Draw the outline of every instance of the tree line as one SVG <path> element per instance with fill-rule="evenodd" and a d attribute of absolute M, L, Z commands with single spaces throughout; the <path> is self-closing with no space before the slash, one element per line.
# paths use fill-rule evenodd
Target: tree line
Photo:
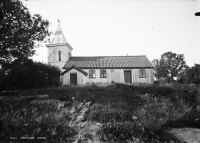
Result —
<path fill-rule="evenodd" d="M 33 60 L 31 59 L 18 60 L 20 59 L 14 61 L 10 64 L 4 65 L 0 70 L 0 90 L 17 89 L 27 89 L 44 87 L 51 86 L 58 86 L 60 83 L 60 71 L 58 67 L 52 66 L 44 63 L 38 62 L 33 62 Z"/>
<path fill-rule="evenodd" d="M 154 66 L 154 75 L 156 79 L 156 83 L 160 83 L 162 82 L 167 83 L 165 82 L 170 83 L 175 82 L 187 84 L 193 83 L 194 84 L 200 84 L 200 64 L 195 64 L 195 65 L 191 67 L 187 66 L 183 54 L 178 54 L 170 52 L 165 52 L 167 53 L 162 54 L 160 59 L 159 60 L 155 60 L 152 62 Z"/>

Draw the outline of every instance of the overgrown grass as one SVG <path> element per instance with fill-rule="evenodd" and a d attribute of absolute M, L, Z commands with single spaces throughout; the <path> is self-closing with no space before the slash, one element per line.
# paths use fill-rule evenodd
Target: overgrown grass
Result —
<path fill-rule="evenodd" d="M 37 100 L 34 100 L 34 102 L 29 101 L 30 99 L 27 101 L 28 100 L 16 101 L 3 101 L 0 102 L 1 110 L 1 115 L 3 115 L 1 118 L 3 122 L 3 131 L 1 135 L 1 138 L 5 140 L 11 140 L 10 137 L 15 137 L 19 139 L 24 136 L 33 137 L 36 139 L 39 137 L 45 137 L 44 141 L 53 142 L 59 142 L 71 140 L 69 138 L 76 134 L 76 131 L 72 128 L 68 126 L 68 122 L 70 121 L 69 114 L 71 114 L 64 111 L 65 110 L 58 109 L 57 104 L 58 101 L 54 100 L 45 100 L 42 102 L 37 102 Z"/>
<path fill-rule="evenodd" d="M 102 140 L 116 142 L 125 142 L 133 140 L 137 138 L 145 142 L 181 142 L 165 131 L 167 128 L 174 127 L 199 127 L 200 121 L 200 87 L 195 85 L 181 85 L 177 84 L 169 85 L 171 84 L 165 85 L 143 84 L 134 85 L 114 84 L 116 85 L 104 86 L 101 87 L 94 85 L 82 87 L 69 86 L 54 88 L 46 88 L 34 90 L 28 90 L 22 94 L 23 96 L 43 94 L 48 94 L 49 98 L 48 103 L 45 99 L 43 102 L 30 102 L 34 98 L 21 101 L 1 100 L 0 103 L 2 119 L 6 130 L 4 130 L 2 136 L 6 138 L 6 135 L 13 136 L 22 136 L 26 135 L 33 136 L 47 136 L 49 140 L 52 140 L 56 142 L 62 141 L 66 141 L 73 137 L 76 133 L 75 129 L 68 126 L 68 123 L 71 119 L 71 114 L 64 109 L 58 109 L 57 106 L 58 102 L 65 101 L 66 108 L 70 108 L 71 104 L 74 100 L 78 102 L 89 101 L 92 103 L 86 118 L 87 121 L 97 122 L 101 124 L 101 129 L 99 130 L 99 134 Z"/>

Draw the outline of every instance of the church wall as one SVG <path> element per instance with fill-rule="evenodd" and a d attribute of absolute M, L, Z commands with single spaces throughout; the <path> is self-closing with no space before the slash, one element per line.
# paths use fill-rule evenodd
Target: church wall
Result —
<path fill-rule="evenodd" d="M 61 70 L 62 71 L 64 70 L 62 69 L 67 60 L 69 60 L 69 53 L 68 55 L 69 51 L 71 54 L 71 49 L 66 45 L 59 45 L 55 46 L 48 46 L 48 63 L 52 65 L 58 66 Z M 61 51 L 61 61 L 59 61 L 58 56 L 58 52 Z M 54 59 L 55 57 L 55 61 Z"/>
<path fill-rule="evenodd" d="M 153 73 L 152 69 L 146 69 L 146 77 L 144 78 L 139 78 L 139 69 L 106 69 L 107 73 L 107 78 L 100 78 L 100 69 L 95 69 L 96 73 L 96 78 L 89 78 L 89 69 L 85 70 L 88 74 L 86 78 L 86 82 L 92 83 L 90 82 L 99 83 L 97 82 L 107 83 L 105 82 L 111 83 L 113 81 L 117 83 L 124 83 L 124 71 L 131 71 L 132 79 L 132 83 L 153 83 Z"/>
<path fill-rule="evenodd" d="M 54 59 L 54 53 L 52 52 L 56 52 L 61 51 L 61 61 L 66 62 L 69 58 L 68 52 L 72 53 L 71 52 L 71 49 L 67 47 L 69 46 L 65 45 L 63 46 L 59 46 L 51 47 L 47 47 L 49 48 L 48 53 L 48 62 L 50 63 L 55 62 Z"/>
<path fill-rule="evenodd" d="M 132 72 L 132 79 L 133 83 L 153 83 L 153 73 L 152 69 L 145 69 L 146 71 L 146 78 L 139 78 L 139 69 L 133 69 Z"/>
<path fill-rule="evenodd" d="M 77 84 L 95 83 L 111 83 L 113 81 L 117 83 L 124 83 L 124 71 L 129 70 L 127 71 L 131 71 L 132 79 L 132 83 L 153 83 L 153 73 L 152 69 L 146 69 L 146 78 L 139 78 L 139 69 L 106 69 L 107 75 L 107 77 L 105 78 L 100 78 L 100 69 L 95 69 L 96 77 L 94 78 L 89 78 L 89 73 L 89 69 L 83 69 L 84 71 L 88 73 L 87 77 L 80 72 L 74 69 L 72 69 L 64 75 L 63 85 L 64 84 L 70 84 L 70 73 L 77 73 Z"/>
<path fill-rule="evenodd" d="M 108 74 L 106 78 L 100 78 L 100 69 L 95 69 L 96 77 L 94 78 L 89 78 L 89 69 L 85 69 L 85 71 L 83 68 L 84 71 L 88 73 L 88 75 L 86 77 L 86 82 L 90 83 L 95 82 L 93 83 L 98 83 L 99 82 L 104 83 L 108 82 L 108 77 L 109 79 Z M 108 73 L 108 70 L 105 71 Z"/>
<path fill-rule="evenodd" d="M 77 82 L 78 86 L 80 84 L 85 84 L 86 80 L 85 75 L 84 75 L 80 72 L 75 69 L 73 69 L 68 72 L 64 74 L 63 81 L 63 85 L 69 85 L 70 83 L 70 73 L 76 73 L 77 75 Z"/>

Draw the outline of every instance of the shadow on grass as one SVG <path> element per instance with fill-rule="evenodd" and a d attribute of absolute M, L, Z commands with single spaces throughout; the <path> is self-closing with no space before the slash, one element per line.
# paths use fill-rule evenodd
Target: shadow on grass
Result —
<path fill-rule="evenodd" d="M 173 143 L 182 143 L 184 142 L 179 139 L 174 135 L 165 130 L 161 129 L 153 131 L 148 129 L 146 129 L 144 134 L 145 136 L 143 137 L 147 139 L 144 140 L 147 142 L 157 142 L 155 141 L 163 143 L 165 142 L 168 143 L 172 142 Z M 146 136 L 148 137 L 145 137 Z"/>
<path fill-rule="evenodd" d="M 192 128 L 196 128 L 200 129 L 200 112 L 191 111 L 191 112 L 185 115 L 181 118 L 177 120 L 174 121 L 170 121 L 170 120 L 165 123 L 165 124 L 161 127 L 166 129 L 171 128 L 183 128 L 187 127 Z"/>

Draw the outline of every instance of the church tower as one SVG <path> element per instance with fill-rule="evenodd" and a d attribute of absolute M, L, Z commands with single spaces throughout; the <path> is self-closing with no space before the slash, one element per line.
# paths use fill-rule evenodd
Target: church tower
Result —
<path fill-rule="evenodd" d="M 52 65 L 57 66 L 59 67 L 61 71 L 63 71 L 63 67 L 66 62 L 67 61 L 68 61 L 72 54 L 70 53 L 72 53 L 72 49 L 73 49 L 67 42 L 60 27 L 60 22 L 58 19 L 58 26 L 53 38 L 50 44 L 46 44 L 46 46 L 48 49 L 48 64 Z"/>

